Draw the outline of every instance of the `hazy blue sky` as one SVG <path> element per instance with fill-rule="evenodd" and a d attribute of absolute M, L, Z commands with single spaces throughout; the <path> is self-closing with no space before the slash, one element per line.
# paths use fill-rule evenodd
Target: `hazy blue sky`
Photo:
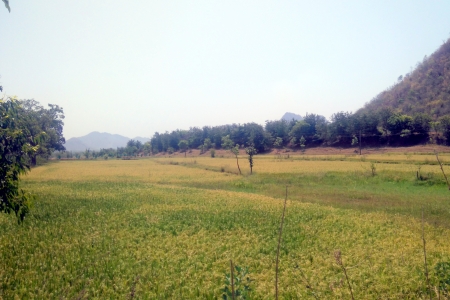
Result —
<path fill-rule="evenodd" d="M 265 120 L 278 119 L 287 111 L 303 115 L 307 112 L 321 114 L 328 118 L 335 112 L 356 110 L 413 68 L 424 56 L 433 53 L 450 35 L 450 1 L 169 1 L 104 1 L 10 0 L 11 14 L 0 4 L 0 81 L 6 95 L 15 95 L 22 99 L 33 98 L 43 104 L 52 103 L 62 106 L 66 115 L 64 131 L 66 138 L 81 136 L 93 131 L 116 133 L 131 137 L 139 135 L 150 137 L 156 131 L 162 132 L 197 126 L 252 122 L 264 124 Z"/>

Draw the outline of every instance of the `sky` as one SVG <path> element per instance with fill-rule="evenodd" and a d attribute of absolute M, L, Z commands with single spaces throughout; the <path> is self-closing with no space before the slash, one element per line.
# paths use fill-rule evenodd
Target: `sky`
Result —
<path fill-rule="evenodd" d="M 355 111 L 397 81 L 398 77 L 411 71 L 425 56 L 434 53 L 450 36 L 450 1 L 350 1 L 139 1 L 104 1 L 10 0 L 11 13 L 0 3 L 0 83 L 3 87 L 3 97 L 16 96 L 20 99 L 34 99 L 45 105 L 49 103 L 63 107 L 65 116 L 64 137 L 68 138 L 83 136 L 93 131 L 106 132 L 132 137 L 151 137 L 154 133 L 197 127 L 253 122 L 264 125 L 265 120 L 279 120 L 286 111 L 298 114 L 315 113 L 330 118 L 332 114 L 341 111 Z"/>

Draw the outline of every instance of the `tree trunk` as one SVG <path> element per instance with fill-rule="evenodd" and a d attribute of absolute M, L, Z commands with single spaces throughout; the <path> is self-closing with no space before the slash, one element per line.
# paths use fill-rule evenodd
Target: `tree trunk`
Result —
<path fill-rule="evenodd" d="M 238 159 L 237 155 L 236 157 L 238 170 L 239 170 L 240 175 L 242 175 L 241 170 L 239 166 Z"/>

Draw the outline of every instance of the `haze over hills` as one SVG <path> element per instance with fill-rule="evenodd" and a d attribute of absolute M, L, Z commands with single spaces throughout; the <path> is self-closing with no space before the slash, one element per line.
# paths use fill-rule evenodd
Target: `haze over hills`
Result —
<path fill-rule="evenodd" d="M 303 118 L 303 117 L 297 114 L 289 112 L 286 112 L 282 117 L 281 119 L 287 121 L 291 121 L 293 119 L 297 121 L 302 120 Z"/>
<path fill-rule="evenodd" d="M 390 107 L 399 112 L 410 115 L 417 113 L 426 113 L 435 119 L 450 113 L 450 38 L 438 50 L 428 57 L 425 57 L 422 62 L 417 64 L 416 68 L 412 72 L 398 78 L 398 82 L 386 90 L 379 94 L 362 108 L 358 112 L 373 112 L 386 107 Z"/>
<path fill-rule="evenodd" d="M 71 138 L 65 142 L 65 147 L 67 151 L 84 151 L 87 149 L 93 150 L 97 150 L 110 148 L 125 147 L 130 138 L 121 135 L 115 134 L 105 133 L 107 132 L 102 133 L 94 131 L 84 136 L 80 137 Z M 144 143 L 150 140 L 147 138 L 139 137 L 135 137 L 134 140 L 138 140 Z"/>

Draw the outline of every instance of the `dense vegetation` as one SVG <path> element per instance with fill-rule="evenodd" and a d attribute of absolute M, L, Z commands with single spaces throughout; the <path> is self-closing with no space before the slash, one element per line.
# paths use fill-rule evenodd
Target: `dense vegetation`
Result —
<path fill-rule="evenodd" d="M 418 63 L 415 69 L 404 76 L 400 76 L 397 83 L 379 94 L 364 107 L 361 111 L 368 112 L 373 112 L 388 107 L 403 113 L 412 115 L 420 112 L 428 114 L 434 119 L 450 114 L 450 39 L 448 39 L 437 51 L 428 57 L 426 55 L 422 62 Z"/>
<path fill-rule="evenodd" d="M 65 141 L 62 135 L 63 124 L 62 119 L 64 118 L 63 111 L 59 106 L 50 104 L 48 109 L 43 108 L 39 103 L 33 100 L 26 100 L 18 101 L 12 98 L 0 99 L 0 212 L 4 212 L 8 213 L 15 212 L 20 222 L 28 212 L 31 196 L 19 188 L 19 176 L 25 173 L 31 166 L 36 164 L 37 157 L 42 157 L 47 158 L 56 150 L 64 150 L 63 144 Z"/>
<path fill-rule="evenodd" d="M 151 153 L 182 151 L 188 149 L 200 149 L 204 151 L 211 148 L 223 148 L 227 149 L 237 144 L 241 146 L 253 145 L 259 153 L 267 151 L 273 148 L 281 148 L 286 147 L 297 148 L 319 146 L 340 146 L 347 147 L 358 145 L 360 141 L 363 146 L 379 146 L 383 145 L 398 146 L 404 146 L 422 143 L 447 143 L 450 139 L 450 116 L 445 116 L 435 122 L 427 113 L 417 113 L 411 116 L 396 112 L 392 109 L 386 108 L 373 113 L 360 113 L 340 112 L 332 115 L 330 123 L 325 117 L 314 114 L 308 114 L 300 121 L 287 121 L 283 120 L 267 121 L 264 127 L 256 123 L 236 124 L 211 127 L 193 128 L 163 133 L 156 132 L 151 139 L 150 143 L 147 147 L 147 153 L 151 149 Z"/>

